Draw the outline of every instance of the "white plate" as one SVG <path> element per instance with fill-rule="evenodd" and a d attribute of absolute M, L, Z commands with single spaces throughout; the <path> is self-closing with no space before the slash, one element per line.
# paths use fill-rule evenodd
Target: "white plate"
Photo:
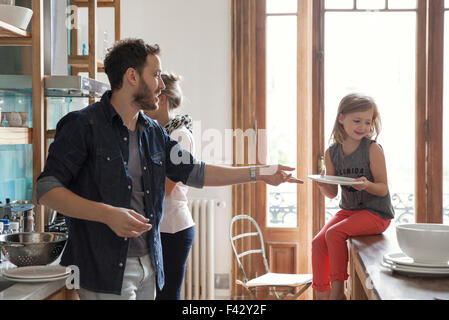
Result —
<path fill-rule="evenodd" d="M 36 278 L 32 279 L 28 278 L 11 278 L 4 275 L 3 276 L 4 279 L 9 281 L 23 283 L 31 283 L 50 282 L 65 279 L 69 277 L 70 275 L 71 274 L 67 274 L 62 276 L 57 277 L 41 278 Z"/>
<path fill-rule="evenodd" d="M 326 176 L 316 175 L 310 175 L 307 177 L 315 181 L 328 184 L 341 185 L 352 185 L 363 184 L 363 181 L 356 181 L 356 179 L 339 176 L 332 176 L 324 175 Z"/>
<path fill-rule="evenodd" d="M 406 255 L 402 252 L 396 252 L 394 253 L 389 253 L 384 255 L 384 261 L 391 264 L 396 264 L 406 266 L 420 267 L 435 268 L 445 268 L 449 269 L 449 263 L 443 264 L 444 263 L 433 264 L 429 264 L 414 262 L 413 258 L 411 258 Z"/>
<path fill-rule="evenodd" d="M 384 261 L 383 260 L 382 265 L 383 266 L 391 270 L 406 273 L 418 274 L 437 275 L 449 275 L 449 269 L 434 268 L 414 267 L 398 265 L 388 263 Z"/>
<path fill-rule="evenodd" d="M 71 273 L 71 269 L 66 267 L 60 266 L 30 266 L 26 267 L 22 267 L 10 269 L 3 272 L 3 275 L 9 278 L 20 279 L 40 279 L 44 278 L 45 279 L 58 277 L 65 276 Z"/>

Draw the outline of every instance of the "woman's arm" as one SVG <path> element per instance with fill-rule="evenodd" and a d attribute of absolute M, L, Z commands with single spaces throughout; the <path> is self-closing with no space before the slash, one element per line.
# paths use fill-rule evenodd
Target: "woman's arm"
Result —
<path fill-rule="evenodd" d="M 374 182 L 371 182 L 364 177 L 357 179 L 359 181 L 363 181 L 365 183 L 358 185 L 351 186 L 357 190 L 364 190 L 372 194 L 381 197 L 385 197 L 388 193 L 388 187 L 387 172 L 385 158 L 383 151 L 380 146 L 376 143 L 372 143 L 370 147 L 370 169 L 374 179 Z"/>
<path fill-rule="evenodd" d="M 166 178 L 165 187 L 165 191 L 166 189 L 165 193 L 167 196 L 171 194 L 173 191 L 176 185 L 176 183 L 172 181 L 171 180 Z"/>
<path fill-rule="evenodd" d="M 194 152 L 194 140 L 192 135 L 187 129 L 181 130 L 182 129 L 177 129 L 172 132 L 171 137 L 179 143 L 182 149 L 189 151 L 192 155 Z M 166 177 L 165 190 L 165 194 L 166 196 L 171 195 L 173 191 L 177 184 L 177 183 L 174 182 L 167 178 Z"/>

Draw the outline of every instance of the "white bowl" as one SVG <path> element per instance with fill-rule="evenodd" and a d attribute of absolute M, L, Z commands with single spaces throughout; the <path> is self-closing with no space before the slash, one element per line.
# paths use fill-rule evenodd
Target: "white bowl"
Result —
<path fill-rule="evenodd" d="M 396 233 L 399 246 L 406 255 L 414 259 L 416 263 L 435 264 L 448 263 L 449 259 L 449 225 L 437 224 L 404 224 L 396 226 Z"/>
<path fill-rule="evenodd" d="M 26 30 L 31 20 L 33 13 L 31 9 L 25 7 L 9 5 L 0 5 L 0 21 L 2 21 L 21 29 Z"/>

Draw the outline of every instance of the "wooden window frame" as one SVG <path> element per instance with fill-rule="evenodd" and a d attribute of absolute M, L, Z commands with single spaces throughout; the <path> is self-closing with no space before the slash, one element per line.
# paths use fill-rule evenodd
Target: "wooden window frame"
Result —
<path fill-rule="evenodd" d="M 426 46 L 428 50 L 426 54 L 427 77 L 426 88 L 426 118 L 427 122 L 426 131 L 426 152 L 427 158 L 424 167 L 426 174 L 426 185 L 427 189 L 425 193 L 426 197 L 425 209 L 417 213 L 417 222 L 438 223 L 443 223 L 443 116 L 443 97 L 444 65 L 444 0 L 420 0 L 418 1 L 426 4 L 428 20 L 426 24 L 427 28 L 427 41 Z"/>

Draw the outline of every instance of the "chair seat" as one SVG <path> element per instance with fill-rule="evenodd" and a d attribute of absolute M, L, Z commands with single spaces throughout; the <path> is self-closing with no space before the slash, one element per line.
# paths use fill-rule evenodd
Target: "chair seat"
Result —
<path fill-rule="evenodd" d="M 312 274 L 291 274 L 271 273 L 267 273 L 249 281 L 244 285 L 247 287 L 272 286 L 282 286 L 295 287 L 306 284 L 312 282 Z"/>

